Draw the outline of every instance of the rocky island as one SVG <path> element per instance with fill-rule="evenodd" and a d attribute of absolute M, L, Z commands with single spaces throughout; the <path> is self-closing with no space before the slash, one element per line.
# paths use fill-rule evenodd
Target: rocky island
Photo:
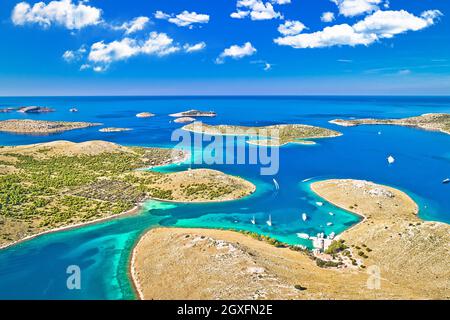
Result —
<path fill-rule="evenodd" d="M 216 117 L 216 112 L 212 111 L 202 111 L 193 109 L 191 110 L 185 111 L 177 113 L 171 114 L 168 116 L 175 117 Z"/>
<path fill-rule="evenodd" d="M 344 179 L 320 181 L 310 185 L 313 191 L 338 206 L 362 216 L 362 221 L 338 236 L 326 252 L 321 254 L 321 259 L 313 258 L 312 254 L 301 249 L 282 245 L 275 241 L 262 241 L 233 231 L 194 229 L 159 228 L 150 231 L 142 237 L 132 253 L 131 274 L 141 299 L 448 299 L 450 295 L 450 270 L 447 265 L 450 260 L 450 227 L 443 223 L 422 221 L 417 216 L 418 208 L 415 202 L 403 192 L 393 188 L 366 181 Z M 376 270 L 380 270 L 378 290 L 369 280 Z M 333 261 L 354 260 L 355 265 L 338 264 Z"/>
<path fill-rule="evenodd" d="M 0 121 L 0 131 L 7 132 L 26 134 L 47 134 L 63 132 L 65 131 L 79 129 L 102 125 L 101 123 L 79 122 L 57 121 L 34 120 L 22 119 L 19 120 L 15 119 Z"/>
<path fill-rule="evenodd" d="M 143 201 L 151 198 L 169 201 L 196 202 L 223 201 L 235 199 L 249 195 L 255 190 L 255 186 L 242 178 L 229 176 L 219 171 L 203 169 L 164 174 L 141 169 L 185 160 L 188 155 L 180 151 L 175 155 L 172 149 L 127 147 L 104 141 L 91 141 L 80 143 L 64 141 L 55 141 L 50 143 L 0 148 L 0 246 L 53 229 L 76 225 L 110 217 L 133 210 Z"/>
<path fill-rule="evenodd" d="M 198 122 L 186 125 L 182 129 L 193 132 L 214 135 L 225 135 L 246 136 L 251 138 L 248 143 L 257 145 L 280 146 L 291 143 L 306 144 L 314 144 L 314 142 L 308 139 L 313 139 L 335 137 L 342 135 L 340 132 L 321 127 L 299 124 L 284 124 L 256 127 L 228 125 L 209 125 Z"/>
<path fill-rule="evenodd" d="M 186 123 L 193 122 L 197 119 L 190 117 L 182 117 L 175 119 L 174 122 L 177 123 Z"/>
<path fill-rule="evenodd" d="M 149 118 L 155 116 L 155 114 L 148 112 L 143 112 L 136 114 L 136 117 L 141 118 Z"/>
<path fill-rule="evenodd" d="M 111 133 L 112 132 L 122 132 L 134 130 L 130 128 L 124 128 L 112 127 L 108 127 L 106 128 L 99 129 L 99 132 Z"/>
<path fill-rule="evenodd" d="M 56 110 L 46 107 L 32 106 L 28 106 L 26 107 L 19 107 L 17 111 L 23 113 L 44 113 L 53 112 Z"/>
<path fill-rule="evenodd" d="M 339 119 L 331 120 L 330 123 L 336 124 L 342 126 L 374 125 L 394 125 L 414 127 L 430 131 L 437 131 L 445 133 L 450 134 L 450 114 L 446 113 L 430 113 L 419 116 L 406 118 L 394 119 L 376 119 L 372 118 L 347 120 Z"/>

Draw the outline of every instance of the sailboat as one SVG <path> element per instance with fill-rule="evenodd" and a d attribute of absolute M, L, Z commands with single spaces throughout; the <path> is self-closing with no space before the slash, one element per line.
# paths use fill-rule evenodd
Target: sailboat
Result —
<path fill-rule="evenodd" d="M 331 216 L 334 216 L 334 213 L 333 212 L 329 212 L 330 217 Z"/>
<path fill-rule="evenodd" d="M 316 205 L 319 206 L 323 206 L 323 202 L 316 202 Z"/>
<path fill-rule="evenodd" d="M 302 213 L 302 220 L 305 221 L 308 219 L 307 214 L 306 213 Z"/>
<path fill-rule="evenodd" d="M 450 183 L 450 178 L 447 178 L 443 180 L 442 183 L 445 184 L 446 184 Z"/>
<path fill-rule="evenodd" d="M 267 221 L 266 222 L 269 227 L 272 226 L 272 222 L 271 215 L 269 215 L 269 220 Z"/>
<path fill-rule="evenodd" d="M 305 233 L 298 233 L 296 234 L 297 236 L 298 237 L 302 239 L 309 239 L 309 235 Z"/>
<path fill-rule="evenodd" d="M 255 216 L 253 216 L 252 220 L 251 218 L 251 222 L 254 226 L 256 223 Z"/>
<path fill-rule="evenodd" d="M 276 179 L 273 179 L 273 182 L 275 186 L 276 191 L 277 190 L 279 190 L 279 188 L 280 188 L 278 183 Z"/>

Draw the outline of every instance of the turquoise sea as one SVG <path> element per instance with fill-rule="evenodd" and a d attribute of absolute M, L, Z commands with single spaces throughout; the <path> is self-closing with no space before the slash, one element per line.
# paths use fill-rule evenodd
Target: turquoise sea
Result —
<path fill-rule="evenodd" d="M 402 189 L 414 198 L 420 206 L 420 218 L 450 223 L 450 185 L 442 184 L 442 180 L 450 176 L 450 135 L 397 126 L 363 126 L 346 128 L 327 123 L 334 118 L 369 117 L 384 118 L 413 116 L 433 112 L 450 112 L 450 97 L 123 97 L 61 97 L 0 98 L 0 108 L 28 105 L 48 106 L 57 110 L 53 113 L 39 114 L 0 113 L 0 120 L 20 118 L 100 122 L 109 127 L 130 127 L 134 131 L 115 133 L 100 133 L 97 127 L 44 136 L 34 136 L 0 133 L 0 145 L 18 145 L 57 140 L 68 140 L 76 142 L 91 140 L 106 140 L 126 145 L 170 147 L 176 144 L 169 139 L 173 130 L 182 126 L 172 122 L 168 114 L 189 109 L 213 110 L 218 113 L 218 117 L 204 120 L 210 124 L 263 125 L 283 123 L 299 123 L 323 126 L 343 132 L 341 137 L 318 140 L 315 146 L 291 145 L 280 148 L 280 169 L 276 176 L 261 176 L 259 165 L 215 165 L 207 166 L 251 180 L 257 187 L 257 191 L 249 197 L 235 201 L 211 204 L 180 204 L 149 201 L 140 213 L 70 230 L 44 235 L 0 251 L 0 299 L 134 299 L 135 295 L 128 277 L 128 265 L 131 249 L 141 234 L 150 228 L 157 226 L 220 228 L 255 231 L 289 243 L 310 246 L 309 242 L 295 236 L 300 232 L 314 235 L 319 232 L 341 232 L 359 221 L 358 217 L 326 203 L 320 207 L 315 202 L 324 200 L 312 194 L 309 188 L 311 181 L 330 178 L 346 178 L 365 179 Z M 68 290 L 66 284 L 68 265 L 78 265 L 81 269 L 81 290 Z M 206 166 L 183 164 L 158 169 L 166 172 Z M 144 111 L 154 112 L 157 116 L 149 119 L 137 119 L 134 114 Z M 386 159 L 391 154 L 397 161 L 392 165 L 388 165 Z M 270 229 L 265 222 L 271 214 L 273 225 Z M 305 223 L 301 218 L 302 211 L 310 217 Z M 76 107 L 80 112 L 69 113 L 71 107 Z M 273 177 L 279 183 L 279 190 L 273 184 Z M 250 221 L 254 215 L 256 219 L 255 226 Z"/>

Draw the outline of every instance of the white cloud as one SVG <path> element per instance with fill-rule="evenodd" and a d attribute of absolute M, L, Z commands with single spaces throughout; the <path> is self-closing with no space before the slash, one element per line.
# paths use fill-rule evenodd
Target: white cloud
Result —
<path fill-rule="evenodd" d="M 245 11 L 237 10 L 237 11 L 230 14 L 230 17 L 237 19 L 242 19 L 246 17 L 250 14 L 250 11 Z"/>
<path fill-rule="evenodd" d="M 159 10 L 154 13 L 154 17 L 157 19 L 166 19 L 166 20 L 170 18 L 171 17 L 170 15 L 163 12 Z"/>
<path fill-rule="evenodd" d="M 224 60 L 228 57 L 235 59 L 240 59 L 247 56 L 250 56 L 256 53 L 257 50 L 254 48 L 250 42 L 246 42 L 245 44 L 241 46 L 237 45 L 233 45 L 223 51 L 220 55 L 216 60 L 217 61 L 215 62 L 220 64 L 224 62 Z"/>
<path fill-rule="evenodd" d="M 275 11 L 272 4 L 269 2 L 264 3 L 262 0 L 237 0 L 237 11 L 229 15 L 233 18 L 241 19 L 249 15 L 252 20 L 269 20 L 278 18 L 282 19 L 283 17 L 281 13 Z M 284 3 L 279 3 L 280 0 L 276 1 L 273 3 L 282 4 L 289 3 L 282 0 L 280 1 Z M 242 11 L 241 8 L 245 8 Z"/>
<path fill-rule="evenodd" d="M 286 36 L 291 35 L 296 35 L 300 33 L 306 28 L 304 24 L 299 21 L 292 21 L 288 20 L 283 24 L 279 25 L 278 30 L 280 33 Z"/>
<path fill-rule="evenodd" d="M 43 2 L 38 2 L 32 6 L 26 2 L 20 2 L 14 7 L 11 18 L 13 23 L 16 25 L 38 24 L 44 27 L 49 27 L 54 24 L 63 26 L 70 30 L 81 29 L 88 26 L 99 24 L 101 21 L 101 10 L 97 8 L 87 5 L 85 1 L 81 1 L 75 4 L 70 0 L 61 0 L 59 1 L 52 1 L 47 4 Z"/>
<path fill-rule="evenodd" d="M 431 10 L 423 12 L 420 17 L 415 16 L 407 11 L 401 10 L 399 11 L 378 11 L 371 15 L 366 17 L 365 19 L 353 25 L 353 29 L 358 33 L 373 34 L 380 38 L 391 38 L 395 35 L 409 31 L 415 31 L 423 29 L 433 24 L 435 19 L 442 14 L 436 10 Z"/>
<path fill-rule="evenodd" d="M 347 45 L 350 46 L 363 45 L 367 46 L 380 39 L 387 38 L 391 38 L 396 35 L 409 31 L 417 31 L 433 25 L 438 17 L 442 15 L 441 11 L 433 10 L 425 11 L 420 16 L 416 16 L 403 10 L 398 11 L 377 11 L 371 15 L 353 25 L 343 24 L 327 27 L 322 30 L 313 33 L 290 36 L 280 37 L 274 40 L 276 44 L 291 46 L 295 48 L 316 48 Z"/>
<path fill-rule="evenodd" d="M 380 5 L 384 0 L 330 0 L 337 5 L 339 9 L 339 13 L 347 17 L 351 17 L 366 13 L 372 12 L 378 10 Z"/>
<path fill-rule="evenodd" d="M 114 28 L 115 29 L 121 30 L 125 30 L 125 34 L 127 35 L 143 30 L 146 26 L 150 20 L 148 17 L 144 16 L 139 16 L 141 17 L 137 17 L 132 20 L 128 22 L 126 22 L 119 26 Z"/>
<path fill-rule="evenodd" d="M 203 50 L 206 46 L 206 44 L 205 42 L 201 42 L 193 45 L 187 44 L 186 43 L 183 47 L 184 51 L 188 53 L 190 53 Z"/>
<path fill-rule="evenodd" d="M 210 16 L 206 14 L 200 14 L 193 12 L 184 11 L 176 16 L 167 14 L 161 11 L 155 11 L 154 17 L 158 19 L 163 19 L 168 21 L 181 27 L 185 27 L 190 26 L 194 24 L 201 24 L 208 23 L 210 19 Z"/>
<path fill-rule="evenodd" d="M 164 33 L 151 32 L 146 41 L 139 41 L 128 37 L 108 43 L 102 41 L 92 44 L 88 57 L 88 61 L 93 64 L 93 70 L 97 67 L 97 71 L 105 71 L 111 63 L 117 61 L 126 60 L 130 58 L 141 54 L 146 55 L 164 56 L 179 51 L 180 49 L 178 45 L 173 44 L 173 40 Z"/>
<path fill-rule="evenodd" d="M 83 46 L 79 48 L 80 49 L 74 51 L 72 50 L 68 50 L 63 53 L 62 57 L 66 62 L 70 63 L 81 60 L 87 51 L 84 45 Z"/>
<path fill-rule="evenodd" d="M 289 4 L 291 3 L 291 0 L 272 0 L 272 3 L 280 5 Z"/>
<path fill-rule="evenodd" d="M 331 22 L 335 20 L 335 16 L 333 12 L 324 12 L 321 17 L 321 21 L 327 23 Z"/>
<path fill-rule="evenodd" d="M 264 60 L 254 60 L 249 62 L 252 64 L 256 64 L 259 65 L 264 69 L 262 70 L 267 71 L 271 70 L 273 65 L 270 63 Z"/>

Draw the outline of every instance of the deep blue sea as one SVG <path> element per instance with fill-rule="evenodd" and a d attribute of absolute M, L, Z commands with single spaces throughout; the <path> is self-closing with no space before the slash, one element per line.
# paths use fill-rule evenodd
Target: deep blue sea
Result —
<path fill-rule="evenodd" d="M 208 167 L 251 180 L 257 187 L 257 191 L 249 197 L 235 201 L 211 204 L 180 204 L 149 201 L 140 214 L 116 219 L 71 230 L 44 235 L 0 251 L 0 299 L 24 298 L 29 299 L 134 299 L 135 295 L 128 277 L 128 263 L 132 247 L 142 233 L 155 226 L 199 227 L 250 230 L 273 237 L 288 243 L 310 246 L 309 241 L 301 239 L 295 235 L 300 232 L 314 235 L 319 232 L 341 232 L 359 221 L 358 217 L 337 208 L 311 193 L 309 186 L 311 181 L 332 178 L 366 179 L 398 188 L 408 193 L 420 206 L 420 218 L 450 223 L 450 185 L 442 184 L 442 180 L 450 176 L 450 135 L 397 126 L 376 126 L 340 127 L 327 122 L 335 118 L 368 117 L 385 118 L 414 116 L 426 113 L 443 112 L 450 113 L 450 97 L 122 97 L 91 97 L 13 98 L 0 98 L 0 108 L 28 105 L 48 106 L 57 110 L 53 113 L 41 114 L 0 113 L 0 120 L 25 118 L 34 119 L 100 122 L 106 127 L 129 127 L 134 131 L 114 133 L 100 133 L 96 127 L 45 136 L 36 136 L 0 133 L 0 145 L 18 145 L 58 140 L 68 140 L 76 142 L 91 140 L 106 140 L 125 145 L 171 147 L 177 143 L 170 140 L 172 131 L 182 126 L 172 122 L 168 114 L 189 109 L 212 110 L 217 111 L 218 117 L 204 120 L 209 124 L 230 124 L 256 126 L 284 123 L 297 123 L 317 125 L 340 131 L 345 135 L 335 138 L 316 140 L 317 146 L 289 145 L 280 148 L 280 169 L 276 176 L 261 176 L 259 165 L 200 165 L 190 164 L 174 165 L 159 169 L 165 171 L 186 170 L 190 167 Z M 78 265 L 81 270 L 81 290 L 68 290 L 66 284 L 68 265 Z M 144 119 L 136 118 L 136 113 L 145 111 L 155 113 L 156 117 Z M 389 166 L 386 159 L 391 154 L 397 161 Z M 305 211 L 310 219 L 303 222 L 300 215 Z M 272 228 L 265 223 L 270 214 L 272 218 Z M 73 107 L 79 109 L 77 113 L 68 112 Z M 273 182 L 274 177 L 280 186 L 278 190 Z M 318 201 L 324 201 L 324 206 L 317 206 Z M 250 221 L 254 215 L 256 222 L 255 226 Z"/>

